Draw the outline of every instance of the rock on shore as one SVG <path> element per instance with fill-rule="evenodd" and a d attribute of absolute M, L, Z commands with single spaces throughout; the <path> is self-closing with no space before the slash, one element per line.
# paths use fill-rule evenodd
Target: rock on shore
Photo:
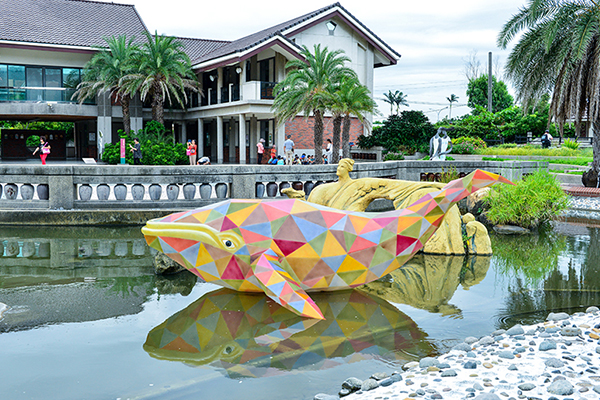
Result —
<path fill-rule="evenodd" d="M 418 362 L 411 362 L 404 365 L 402 372 L 397 372 L 389 376 L 385 374 L 374 374 L 363 381 L 354 377 L 345 381 L 337 395 L 317 394 L 314 399 L 333 399 L 341 397 L 348 400 L 435 399 L 460 399 L 491 400 L 541 399 L 556 400 L 598 399 L 600 394 L 600 310 L 596 307 L 589 307 L 585 313 L 576 313 L 571 316 L 564 313 L 551 313 L 546 322 L 530 326 L 517 325 L 505 331 L 499 330 L 479 339 L 470 337 L 446 354 L 436 358 L 426 357 Z"/>

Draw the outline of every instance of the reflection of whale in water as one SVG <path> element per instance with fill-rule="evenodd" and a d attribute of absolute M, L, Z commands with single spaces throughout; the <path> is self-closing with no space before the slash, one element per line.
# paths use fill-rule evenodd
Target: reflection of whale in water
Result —
<path fill-rule="evenodd" d="M 339 364 L 377 357 L 407 359 L 424 356 L 435 352 L 425 335 L 412 320 L 385 301 L 356 290 L 314 295 L 314 299 L 324 314 L 325 320 L 307 319 L 291 313 L 266 296 L 247 294 L 223 289 L 206 294 L 183 310 L 173 315 L 149 333 L 144 348 L 152 357 L 201 365 L 212 364 L 225 368 L 230 376 L 261 376 L 281 370 L 304 369 L 317 370 L 331 367 Z"/>

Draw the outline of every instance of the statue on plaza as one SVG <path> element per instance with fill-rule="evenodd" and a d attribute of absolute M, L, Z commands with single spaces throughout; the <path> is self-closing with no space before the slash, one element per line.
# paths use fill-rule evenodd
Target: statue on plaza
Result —
<path fill-rule="evenodd" d="M 280 305 L 304 317 L 323 319 L 323 313 L 306 292 L 350 289 L 374 281 L 400 267 L 425 245 L 442 223 L 445 215 L 457 202 L 479 189 L 499 182 L 510 183 L 507 179 L 493 173 L 477 170 L 463 178 L 450 182 L 440 190 L 426 194 L 405 208 L 379 213 L 368 213 L 338 209 L 297 199 L 250 200 L 234 199 L 148 221 L 142 232 L 150 246 L 162 252 L 205 280 L 234 290 L 246 292 L 263 292 Z M 353 181 L 346 177 L 342 168 L 343 179 L 337 185 L 352 185 Z M 364 190 L 355 195 L 359 197 L 369 196 L 368 186 L 364 186 Z M 340 197 L 340 205 L 346 201 Z"/>
<path fill-rule="evenodd" d="M 450 138 L 447 133 L 448 128 L 440 127 L 437 131 L 435 135 L 430 139 L 430 146 L 429 144 L 430 152 L 430 160 L 435 161 L 446 160 L 446 155 L 450 153 L 452 149 L 452 142 Z"/>

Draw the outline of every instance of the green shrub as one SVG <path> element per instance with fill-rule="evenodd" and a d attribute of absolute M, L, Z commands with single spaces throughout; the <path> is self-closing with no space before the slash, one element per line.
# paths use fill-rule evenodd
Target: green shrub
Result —
<path fill-rule="evenodd" d="M 442 168 L 442 171 L 440 181 L 442 183 L 448 183 L 459 178 L 459 173 L 456 168 L 453 166 L 447 169 Z"/>
<path fill-rule="evenodd" d="M 40 142 L 40 137 L 36 135 L 32 135 L 28 137 L 26 141 L 26 147 L 35 147 L 39 146 Z"/>
<path fill-rule="evenodd" d="M 489 207 L 487 217 L 493 224 L 510 224 L 532 229 L 537 227 L 540 223 L 549 220 L 558 215 L 568 206 L 568 197 L 561 188 L 559 182 L 548 172 L 544 170 L 539 170 L 513 185 L 496 185 L 486 200 Z"/>
<path fill-rule="evenodd" d="M 388 152 L 384 157 L 384 161 L 400 160 L 404 160 L 405 158 L 403 153 L 401 152 Z"/>
<path fill-rule="evenodd" d="M 175 144 L 169 135 L 170 133 L 159 123 L 155 121 L 150 121 L 143 129 L 138 131 L 137 135 L 126 135 L 119 131 L 120 138 L 125 136 L 126 142 L 126 163 L 133 164 L 133 156 L 128 145 L 133 145 L 133 138 L 138 137 L 141 146 L 142 156 L 142 164 L 149 165 L 165 165 L 186 164 L 190 161 L 186 155 L 186 148 L 184 144 L 179 143 Z M 116 164 L 120 163 L 120 143 L 112 143 L 106 145 L 101 159 L 108 164 Z"/>
<path fill-rule="evenodd" d="M 383 126 L 378 126 L 373 128 L 372 134 L 368 136 L 360 135 L 357 140 L 358 147 L 368 149 L 374 146 L 381 146 L 389 152 L 402 152 L 406 154 L 414 154 L 416 151 L 427 152 L 429 148 L 429 140 L 435 133 L 435 129 L 425 114 L 420 111 L 404 111 L 397 115 L 390 115 L 386 121 L 384 121 Z"/>
<path fill-rule="evenodd" d="M 476 137 L 463 136 L 451 140 L 453 144 L 452 153 L 459 154 L 476 154 L 479 150 L 487 147 L 486 143 L 480 138 Z"/>
<path fill-rule="evenodd" d="M 577 150 L 578 149 L 580 144 L 577 141 L 573 140 L 567 138 L 567 139 L 564 140 L 563 145 L 565 147 L 573 150 Z"/>
<path fill-rule="evenodd" d="M 495 146 L 494 147 L 501 149 L 517 148 L 519 146 L 515 143 L 505 143 Z"/>

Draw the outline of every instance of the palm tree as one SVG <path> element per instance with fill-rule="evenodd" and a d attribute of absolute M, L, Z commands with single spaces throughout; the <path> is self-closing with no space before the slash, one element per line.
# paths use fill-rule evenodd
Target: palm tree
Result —
<path fill-rule="evenodd" d="M 383 94 L 384 98 L 383 101 L 390 104 L 390 116 L 393 112 L 393 107 L 396 106 L 396 116 L 399 112 L 399 107 L 403 105 L 408 107 L 409 105 L 406 99 L 407 95 L 403 94 L 403 92 L 397 90 L 393 93 L 390 89 L 388 92 Z"/>
<path fill-rule="evenodd" d="M 343 77 L 356 77 L 355 72 L 344 64 L 351 61 L 342 50 L 330 51 L 326 47 L 322 49 L 319 43 L 314 48 L 314 55 L 305 45 L 301 53 L 305 60 L 294 59 L 286 63 L 286 69 L 291 69 L 284 80 L 276 85 L 274 91 L 276 97 L 272 107 L 279 124 L 293 118 L 301 112 L 307 117 L 312 113 L 314 118 L 314 147 L 316 163 L 322 163 L 323 129 L 323 115 L 330 103 L 331 95 Z"/>
<path fill-rule="evenodd" d="M 135 65 L 134 61 L 139 54 L 140 49 L 134 42 L 134 36 L 127 40 L 126 36 L 121 36 L 117 37 L 104 38 L 109 48 L 97 47 L 98 51 L 85 66 L 83 77 L 72 97 L 83 103 L 86 99 L 94 97 L 99 94 L 107 92 L 112 96 L 115 94 L 122 107 L 123 117 L 124 131 L 129 134 L 131 128 L 129 107 L 132 94 L 124 90 L 121 81 L 123 78 L 134 71 Z"/>
<path fill-rule="evenodd" d="M 600 8 L 595 0 L 530 0 L 528 5 L 520 9 L 504 26 L 498 37 L 498 43 L 501 48 L 506 48 L 510 41 L 522 33 L 518 42 L 510 53 L 506 68 L 507 76 L 513 83 L 525 110 L 538 101 L 545 94 L 551 92 L 550 118 L 554 117 L 558 125 L 561 137 L 563 125 L 567 119 L 574 119 L 578 126 L 585 119 L 591 121 L 594 132 L 592 174 L 595 179 L 600 171 L 600 77 Z"/>
<path fill-rule="evenodd" d="M 450 103 L 449 108 L 449 119 L 451 119 L 451 115 L 452 105 L 454 102 L 458 102 L 459 97 L 454 94 L 451 94 L 449 98 L 448 96 L 447 99 L 449 102 Z"/>
<path fill-rule="evenodd" d="M 139 64 L 136 72 L 123 79 L 124 85 L 129 93 L 139 92 L 143 102 L 150 96 L 152 108 L 152 119 L 164 125 L 164 104 L 167 99 L 170 104 L 174 104 L 173 98 L 178 103 L 185 108 L 187 101 L 186 89 L 199 93 L 200 87 L 197 77 L 193 72 L 190 59 L 184 51 L 184 44 L 175 38 L 156 34 L 153 36 L 145 32 L 147 42 L 142 45 L 142 50 L 137 61 Z"/>
<path fill-rule="evenodd" d="M 343 118 L 343 126 L 341 138 L 342 146 L 342 158 L 350 158 L 350 147 L 349 142 L 350 138 L 351 118 L 352 115 L 356 116 L 364 125 L 370 123 L 365 117 L 367 113 L 372 113 L 376 111 L 377 106 L 371 95 L 370 91 L 355 78 L 347 78 L 343 80 L 335 94 L 338 112 Z M 335 152 L 332 158 L 337 160 L 337 155 Z M 336 149 L 335 138 L 334 135 L 334 153 Z M 334 120 L 334 133 L 335 131 L 335 118 Z M 339 141 L 337 146 L 339 147 Z"/>
<path fill-rule="evenodd" d="M 383 94 L 384 97 L 383 101 L 389 104 L 390 104 L 390 115 L 393 114 L 393 107 L 396 103 L 396 94 L 401 93 L 398 91 L 397 90 L 394 94 L 390 89 L 388 92 Z"/>
<path fill-rule="evenodd" d="M 406 99 L 408 95 L 404 95 L 403 92 L 396 91 L 395 103 L 396 107 L 396 115 L 400 114 L 399 113 L 399 108 L 400 106 L 404 106 L 408 107 L 409 105 Z"/>

